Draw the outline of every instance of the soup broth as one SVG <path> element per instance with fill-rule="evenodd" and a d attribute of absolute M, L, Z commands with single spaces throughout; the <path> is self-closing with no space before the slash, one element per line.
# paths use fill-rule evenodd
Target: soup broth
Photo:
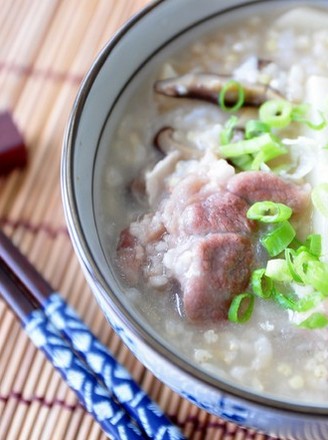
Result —
<path fill-rule="evenodd" d="M 132 97 L 116 132 L 104 170 L 100 222 L 106 253 L 113 255 L 127 298 L 149 324 L 181 355 L 213 375 L 257 392 L 298 401 L 326 404 L 328 399 L 328 328 L 324 320 L 328 312 L 328 290 L 290 273 L 290 266 L 314 233 L 321 241 L 321 253 L 307 247 L 303 266 L 314 260 L 325 274 L 328 257 L 327 208 L 320 208 L 313 195 L 314 188 L 320 188 L 322 205 L 328 200 L 324 185 L 328 180 L 328 130 L 325 123 L 328 111 L 328 13 L 319 9 L 300 7 L 267 17 L 263 14 L 225 26 L 181 49 L 158 66 Z M 289 103 L 294 110 L 291 120 L 269 128 L 247 137 L 248 121 L 260 121 L 259 108 L 269 101 Z M 283 204 L 292 210 L 291 217 L 269 225 L 247 216 L 251 205 L 264 200 Z M 265 247 L 263 238 L 283 223 L 297 234 L 277 253 Z M 256 139 L 271 135 L 270 142 L 276 140 L 277 155 L 271 148 L 268 156 L 250 152 Z M 245 322 L 235 322 L 231 305 L 236 296 L 242 301 L 236 317 L 245 316 Z M 226 154 L 227 147 L 247 148 L 244 154 L 237 156 Z M 258 283 L 263 294 L 267 280 L 273 293 L 269 298 L 256 293 Z M 260 269 L 266 270 L 256 285 L 254 273 Z M 310 306 L 295 307 L 304 298 L 309 298 Z M 253 303 L 252 314 L 248 317 L 244 308 Z M 232 109 L 243 93 L 241 107 Z M 232 103 L 228 98 L 233 91 Z"/>

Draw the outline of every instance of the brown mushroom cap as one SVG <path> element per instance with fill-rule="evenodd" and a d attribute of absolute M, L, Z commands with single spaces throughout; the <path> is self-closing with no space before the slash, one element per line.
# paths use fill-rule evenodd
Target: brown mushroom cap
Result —
<path fill-rule="evenodd" d="M 181 98 L 198 99 L 217 104 L 218 102 L 218 95 L 224 87 L 232 78 L 228 76 L 205 73 L 190 73 L 178 77 L 155 81 L 154 88 L 156 93 L 171 97 Z M 257 107 L 269 99 L 281 99 L 282 97 L 278 91 L 266 85 L 260 84 L 251 84 L 241 83 L 245 96 L 244 105 Z M 232 83 L 225 94 L 225 103 L 232 106 L 238 101 L 239 89 L 237 84 Z"/>
<path fill-rule="evenodd" d="M 155 146 L 157 147 L 159 151 L 165 155 L 173 151 L 177 151 L 181 153 L 181 159 L 190 159 L 199 158 L 204 154 L 199 150 L 190 145 L 177 141 L 174 137 L 174 129 L 171 127 L 164 127 L 159 130 L 155 136 L 154 141 Z"/>

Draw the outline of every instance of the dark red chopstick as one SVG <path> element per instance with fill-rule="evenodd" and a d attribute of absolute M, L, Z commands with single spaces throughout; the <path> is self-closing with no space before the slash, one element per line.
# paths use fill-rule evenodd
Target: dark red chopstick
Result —
<path fill-rule="evenodd" d="M 53 291 L 53 289 L 50 285 L 40 274 L 4 233 L 0 230 L 0 262 L 2 262 L 3 266 L 7 268 L 7 272 L 13 274 L 25 287 L 26 294 L 28 294 L 33 302 L 37 302 L 42 306 L 48 297 Z"/>
<path fill-rule="evenodd" d="M 0 265 L 0 289 L 1 295 L 23 324 L 26 324 L 27 318 L 36 308 L 32 301 L 28 297 L 27 292 L 24 291 L 22 285 L 20 289 L 16 283 L 13 278 L 9 275 L 7 269 L 6 271 L 3 264 L 1 260 Z"/>

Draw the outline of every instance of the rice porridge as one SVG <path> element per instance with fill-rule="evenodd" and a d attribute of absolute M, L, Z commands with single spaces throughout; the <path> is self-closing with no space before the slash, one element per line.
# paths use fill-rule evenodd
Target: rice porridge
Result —
<path fill-rule="evenodd" d="M 264 13 L 214 31 L 168 57 L 155 69 L 129 102 L 115 136 L 103 177 L 101 227 L 108 254 L 113 253 L 124 290 L 129 300 L 148 323 L 183 356 L 212 374 L 255 391 L 282 398 L 320 404 L 328 402 L 328 127 L 328 13 L 315 8 L 298 7 L 266 17 Z"/>

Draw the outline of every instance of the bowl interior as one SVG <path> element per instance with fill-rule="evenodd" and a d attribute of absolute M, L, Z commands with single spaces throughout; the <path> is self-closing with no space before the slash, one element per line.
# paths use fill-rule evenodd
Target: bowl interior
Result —
<path fill-rule="evenodd" d="M 105 297 L 109 301 L 112 313 L 118 314 L 126 326 L 149 344 L 167 356 L 173 363 L 177 363 L 202 380 L 250 398 L 257 397 L 257 394 L 241 386 L 236 388 L 230 380 L 222 381 L 208 373 L 201 371 L 173 347 L 154 329 L 137 307 L 132 307 L 129 297 L 121 292 L 125 289 L 115 268 L 114 255 L 117 238 L 111 234 L 107 224 L 109 211 L 113 223 L 126 222 L 115 205 L 120 203 L 119 197 L 107 201 L 104 192 L 104 175 L 107 163 L 114 163 L 117 159 L 111 150 L 114 134 L 136 90 L 142 89 L 146 78 L 150 78 L 157 72 L 158 66 L 162 61 L 210 30 L 242 18 L 251 16 L 255 11 L 289 7 L 293 4 L 305 4 L 297 1 L 254 1 L 230 0 L 218 2 L 211 0 L 178 0 L 166 0 L 150 6 L 125 26 L 101 52 L 83 83 L 74 108 L 66 143 L 73 146 L 65 152 L 64 180 L 69 183 L 64 195 L 68 220 L 74 245 L 88 275 L 96 286 L 95 293 L 102 304 Z M 271 405 L 277 403 L 275 397 L 267 396 L 267 402 Z M 290 402 L 296 407 L 302 407 L 298 402 Z M 303 409 L 308 411 L 311 405 L 307 405 Z M 315 4 L 325 4 L 319 1 Z"/>

